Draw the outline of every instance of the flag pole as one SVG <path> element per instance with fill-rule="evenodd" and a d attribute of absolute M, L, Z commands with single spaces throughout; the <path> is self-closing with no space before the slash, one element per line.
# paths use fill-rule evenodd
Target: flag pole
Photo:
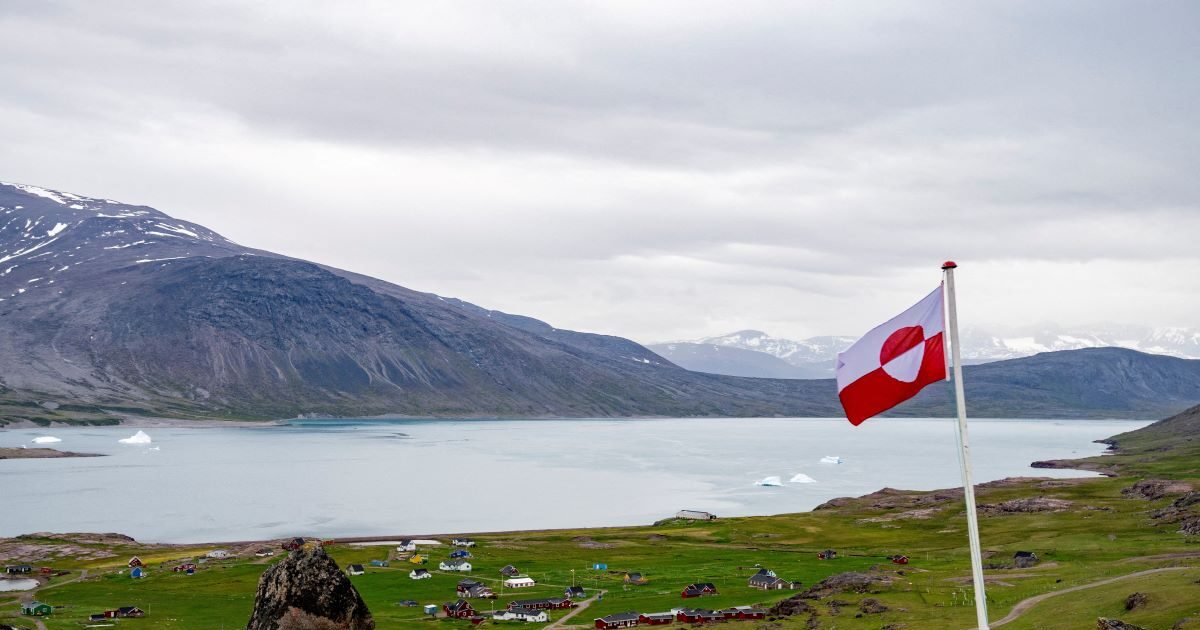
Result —
<path fill-rule="evenodd" d="M 957 434 L 959 450 L 959 461 L 964 491 L 964 497 L 968 527 L 976 612 L 979 630 L 989 630 L 986 603 L 985 585 L 982 567 L 982 558 L 975 498 L 970 464 L 964 388 L 962 378 L 962 366 L 957 317 L 954 271 L 958 265 L 952 261 L 948 261 L 943 264 L 951 348 L 953 359 L 953 375 L 957 412 Z"/>

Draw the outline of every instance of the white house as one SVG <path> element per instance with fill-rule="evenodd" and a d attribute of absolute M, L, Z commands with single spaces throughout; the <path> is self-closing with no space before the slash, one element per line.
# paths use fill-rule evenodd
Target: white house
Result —
<path fill-rule="evenodd" d="M 446 571 L 459 571 L 468 572 L 472 570 L 472 565 L 468 562 L 464 560 L 444 560 L 439 565 L 439 569 Z"/>
<path fill-rule="evenodd" d="M 404 540 L 397 546 L 396 550 L 400 552 L 414 552 L 418 549 L 416 542 L 409 540 Z"/>
<path fill-rule="evenodd" d="M 472 547 L 476 546 L 476 542 L 472 539 L 468 538 L 460 538 L 462 537 L 452 539 L 452 545 L 462 547 Z"/>
<path fill-rule="evenodd" d="M 230 552 L 223 549 L 219 549 L 208 552 L 206 555 L 207 558 L 220 559 L 227 558 L 231 556 Z"/>
<path fill-rule="evenodd" d="M 364 568 L 361 564 L 350 564 L 347 569 L 348 574 L 354 576 L 362 575 L 365 573 Z"/>
<path fill-rule="evenodd" d="M 514 577 L 505 580 L 503 583 L 506 588 L 524 588 L 536 586 L 536 583 L 531 577 Z"/>
<path fill-rule="evenodd" d="M 431 578 L 432 574 L 428 570 L 424 569 L 415 569 L 409 573 L 409 577 L 414 580 Z"/>
<path fill-rule="evenodd" d="M 493 620 L 516 620 L 528 622 L 546 622 L 550 620 L 546 610 L 533 610 L 526 608 L 515 608 L 511 610 L 495 611 L 493 614 Z"/>

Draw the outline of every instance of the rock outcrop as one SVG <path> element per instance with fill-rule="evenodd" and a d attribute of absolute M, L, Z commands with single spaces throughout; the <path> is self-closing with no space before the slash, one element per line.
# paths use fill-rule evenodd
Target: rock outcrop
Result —
<path fill-rule="evenodd" d="M 375 623 L 362 598 L 331 557 L 320 546 L 307 546 L 290 553 L 289 557 L 267 570 L 260 579 L 253 612 L 246 630 L 299 630 L 304 627 L 325 630 L 374 630 Z"/>
<path fill-rule="evenodd" d="M 1145 628 L 1124 622 L 1119 620 L 1103 618 L 1098 618 L 1096 626 L 1097 630 L 1146 630 Z"/>
<path fill-rule="evenodd" d="M 1193 490 L 1192 486 L 1186 482 L 1176 480 L 1146 479 L 1137 482 L 1131 486 L 1122 490 L 1122 495 L 1130 498 L 1151 499 L 1159 499 L 1169 495 L 1188 493 Z"/>
<path fill-rule="evenodd" d="M 1044 497 L 1033 497 L 1010 500 L 997 504 L 982 504 L 977 507 L 981 513 L 991 515 L 1044 512 L 1060 512 L 1068 509 L 1073 505 L 1071 501 L 1060 499 Z"/>

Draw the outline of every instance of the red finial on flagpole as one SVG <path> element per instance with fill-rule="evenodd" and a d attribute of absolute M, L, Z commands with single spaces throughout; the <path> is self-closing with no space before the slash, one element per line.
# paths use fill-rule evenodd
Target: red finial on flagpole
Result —
<path fill-rule="evenodd" d="M 944 270 L 957 268 L 957 264 L 953 261 L 945 261 L 942 266 L 943 271 Z"/>

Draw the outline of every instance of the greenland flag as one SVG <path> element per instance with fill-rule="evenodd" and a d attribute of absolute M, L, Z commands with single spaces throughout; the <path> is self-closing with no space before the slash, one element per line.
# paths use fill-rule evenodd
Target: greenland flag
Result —
<path fill-rule="evenodd" d="M 943 286 L 939 287 L 911 308 L 869 332 L 849 348 L 838 355 L 836 377 L 839 396 L 849 421 L 856 426 L 869 419 L 913 397 L 923 388 L 946 377 L 946 361 L 943 348 L 944 331 Z"/>

